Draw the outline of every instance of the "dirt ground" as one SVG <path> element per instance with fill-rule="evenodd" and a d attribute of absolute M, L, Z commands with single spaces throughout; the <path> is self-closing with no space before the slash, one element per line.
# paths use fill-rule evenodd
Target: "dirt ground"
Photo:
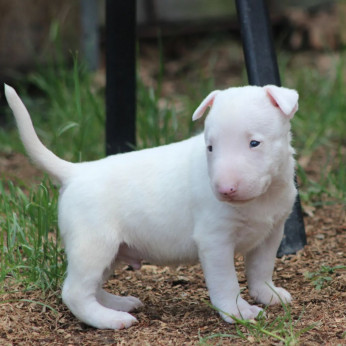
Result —
<path fill-rule="evenodd" d="M 112 293 L 139 297 L 145 305 L 133 313 L 140 322 L 129 329 L 117 331 L 94 329 L 79 322 L 62 303 L 59 297 L 60 292 L 52 292 L 45 296 L 36 291 L 24 291 L 22 287 L 9 286 L 1 296 L 0 313 L 0 345 L 177 345 L 193 345 L 198 343 L 201 338 L 216 334 L 235 334 L 235 327 L 224 322 L 207 304 L 209 300 L 200 265 L 173 268 L 144 265 L 140 271 L 129 270 L 125 267 L 117 271 L 105 287 Z M 345 264 L 346 220 L 342 204 L 333 204 L 319 209 L 310 209 L 305 221 L 308 245 L 296 255 L 289 255 L 277 260 L 274 281 L 289 290 L 294 299 L 291 312 L 297 331 L 314 324 L 314 328 L 302 335 L 300 341 L 302 345 L 330 345 L 345 344 L 344 334 L 346 323 L 346 275 L 340 271 L 328 275 L 333 279 L 320 290 L 316 290 L 312 282 L 303 276 L 305 272 L 318 271 L 322 265 L 335 266 Z M 13 175 L 16 170 L 29 165 L 25 157 L 19 154 L 14 154 L 2 159 L 2 168 L 7 167 L 7 174 Z M 248 336 L 247 340 L 219 338 L 209 340 L 211 344 L 238 345 L 254 343 L 254 339 Z M 240 257 L 236 263 L 240 284 L 244 289 L 243 295 L 248 301 L 253 303 L 247 292 L 243 268 L 243 262 Z M 267 311 L 267 321 L 274 320 L 275 316 L 284 314 L 282 306 L 272 306 Z M 277 344 L 272 340 L 264 339 L 263 344 Z M 29 174 L 39 173 L 32 169 Z"/>
<path fill-rule="evenodd" d="M 199 265 L 173 268 L 144 265 L 141 271 L 118 270 L 106 285 L 107 290 L 118 295 L 132 295 L 140 298 L 145 306 L 133 313 L 140 323 L 130 329 L 117 331 L 107 330 L 97 330 L 80 323 L 61 302 L 60 292 L 52 292 L 45 296 L 36 291 L 26 291 L 8 282 L 7 293 L 1 295 L 0 310 L 0 345 L 176 345 L 196 345 L 201 338 L 216 334 L 236 334 L 235 327 L 224 322 L 207 304 L 209 300 L 202 272 Z M 308 245 L 296 255 L 289 255 L 277 260 L 274 278 L 275 283 L 286 288 L 293 295 L 292 314 L 297 331 L 314 324 L 312 329 L 302 335 L 299 342 L 303 345 L 331 345 L 346 344 L 345 336 L 346 316 L 346 281 L 345 272 L 338 271 L 329 275 L 333 279 L 320 290 L 316 290 L 312 282 L 304 276 L 305 272 L 317 271 L 324 265 L 332 267 L 345 264 L 346 222 L 344 206 L 339 202 L 332 201 L 321 208 L 306 208 L 305 221 Z M 22 154 L 0 154 L 0 174 L 1 178 L 37 182 L 42 175 L 30 165 Z M 173 59 L 166 63 L 166 74 L 170 77 L 163 87 L 165 94 L 169 94 L 178 88 L 173 76 L 184 74 L 186 69 L 198 59 L 197 55 L 185 47 L 185 60 L 179 63 Z M 229 68 L 230 49 L 220 47 L 215 69 L 218 77 L 216 83 L 234 85 L 238 78 L 228 73 L 226 78 L 225 68 Z M 157 53 L 149 47 L 144 54 L 147 58 L 142 61 L 142 77 L 147 84 L 155 84 L 157 60 Z M 238 339 L 215 338 L 208 341 L 213 344 L 236 345 L 256 343 L 251 336 L 244 340 Z M 250 303 L 254 303 L 247 292 L 242 259 L 238 258 L 236 263 L 240 285 L 244 288 L 243 295 Z M 267 309 L 267 320 L 272 321 L 277 315 L 284 314 L 282 306 L 274 306 Z M 321 165 L 320 157 L 311 157 L 309 163 L 309 168 Z M 243 63 L 241 55 L 234 53 L 235 59 L 231 62 L 235 67 Z M 210 61 L 208 47 L 204 47 L 204 54 L 208 55 L 204 61 Z M 263 344 L 277 344 L 274 340 L 263 339 Z M 207 62 L 200 70 L 208 69 Z M 239 44 L 232 49 L 239 51 Z"/>

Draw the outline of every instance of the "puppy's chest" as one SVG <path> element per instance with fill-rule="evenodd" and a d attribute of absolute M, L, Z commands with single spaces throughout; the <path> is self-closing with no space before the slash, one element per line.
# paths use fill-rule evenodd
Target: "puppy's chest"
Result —
<path fill-rule="evenodd" d="M 277 231 L 276 229 L 277 217 L 270 213 L 263 214 L 259 213 L 247 214 L 240 213 L 234 220 L 234 225 L 233 232 L 232 236 L 236 252 L 243 254 L 249 251 L 253 248 L 257 246 L 273 231 Z"/>

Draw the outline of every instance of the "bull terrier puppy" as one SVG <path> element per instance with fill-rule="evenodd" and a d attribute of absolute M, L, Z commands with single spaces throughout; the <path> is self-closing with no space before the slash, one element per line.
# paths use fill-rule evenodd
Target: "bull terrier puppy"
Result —
<path fill-rule="evenodd" d="M 159 265 L 172 265 L 201 262 L 212 304 L 218 308 L 223 319 L 232 323 L 232 316 L 253 320 L 262 309 L 241 299 L 234 263 L 234 254 L 239 253 L 245 255 L 245 265 L 250 295 L 259 303 L 272 304 L 291 301 L 291 296 L 286 290 L 273 284 L 272 277 L 276 253 L 283 235 L 284 224 L 291 211 L 297 193 L 294 181 L 294 151 L 291 146 L 290 121 L 298 108 L 298 95 L 295 90 L 269 85 L 263 87 L 249 86 L 212 91 L 194 112 L 192 120 L 200 119 L 210 107 L 206 120 L 204 133 L 178 143 L 112 156 L 92 162 L 70 163 L 58 157 L 43 145 L 36 134 L 28 112 L 13 88 L 6 85 L 5 90 L 7 100 L 14 114 L 22 141 L 29 156 L 35 164 L 55 178 L 61 185 L 58 210 L 59 226 L 68 260 L 67 276 L 62 289 L 63 301 L 77 318 L 93 327 L 107 329 L 127 328 L 138 321 L 129 312 L 143 305 L 138 298 L 116 296 L 103 290 L 102 285 L 119 263 L 126 263 L 139 270 L 142 260 Z"/>

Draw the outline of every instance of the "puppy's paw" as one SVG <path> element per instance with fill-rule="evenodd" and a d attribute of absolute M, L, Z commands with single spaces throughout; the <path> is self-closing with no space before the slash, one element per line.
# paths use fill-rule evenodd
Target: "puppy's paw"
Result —
<path fill-rule="evenodd" d="M 123 299 L 122 303 L 124 306 L 122 310 L 120 311 L 124 311 L 129 312 L 144 306 L 144 305 L 138 298 L 131 296 L 125 296 L 127 297 L 123 297 Z"/>
<path fill-rule="evenodd" d="M 137 319 L 128 313 L 120 311 L 116 311 L 104 308 L 99 308 L 95 307 L 95 309 L 93 313 L 87 316 L 77 316 L 80 320 L 89 325 L 96 328 L 101 329 L 121 329 L 128 328 L 137 323 L 138 323 Z"/>
<path fill-rule="evenodd" d="M 136 318 L 129 314 L 124 312 L 120 312 L 118 313 L 122 315 L 118 317 L 114 316 L 114 319 L 109 321 L 109 326 L 106 327 L 106 329 L 121 329 L 128 328 L 133 325 L 138 323 L 138 321 Z"/>
<path fill-rule="evenodd" d="M 225 321 L 229 323 L 233 323 L 234 321 L 235 320 L 231 317 L 233 316 L 238 319 L 243 319 L 248 320 L 255 319 L 260 313 L 263 309 L 257 306 L 253 305 L 251 305 L 241 298 L 239 298 L 236 303 L 237 304 L 232 304 L 227 307 L 223 308 L 225 309 L 220 309 L 220 314 L 221 316 Z"/>
<path fill-rule="evenodd" d="M 128 312 L 132 311 L 144 305 L 142 303 L 138 298 L 131 296 L 117 296 L 109 293 L 103 290 L 100 290 L 97 294 L 97 299 L 101 305 L 102 305 L 110 309 L 116 310 L 117 311 Z"/>
<path fill-rule="evenodd" d="M 267 305 L 281 304 L 282 301 L 285 305 L 291 303 L 292 299 L 292 298 L 289 292 L 283 288 L 274 286 L 272 285 L 262 284 L 250 289 L 250 295 L 258 302 Z"/>

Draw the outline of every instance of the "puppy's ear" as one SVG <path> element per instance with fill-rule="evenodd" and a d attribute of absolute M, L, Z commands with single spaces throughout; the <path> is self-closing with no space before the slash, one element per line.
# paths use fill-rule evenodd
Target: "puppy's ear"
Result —
<path fill-rule="evenodd" d="M 209 106 L 210 108 L 213 104 L 216 96 L 220 91 L 221 90 L 216 90 L 212 92 L 206 97 L 195 111 L 193 114 L 192 119 L 194 121 L 202 117 L 206 111 Z"/>
<path fill-rule="evenodd" d="M 273 106 L 278 107 L 290 120 L 294 115 L 298 109 L 298 100 L 299 96 L 296 90 L 286 88 L 282 87 L 278 87 L 274 85 L 268 85 L 264 87 L 264 88 Z"/>

